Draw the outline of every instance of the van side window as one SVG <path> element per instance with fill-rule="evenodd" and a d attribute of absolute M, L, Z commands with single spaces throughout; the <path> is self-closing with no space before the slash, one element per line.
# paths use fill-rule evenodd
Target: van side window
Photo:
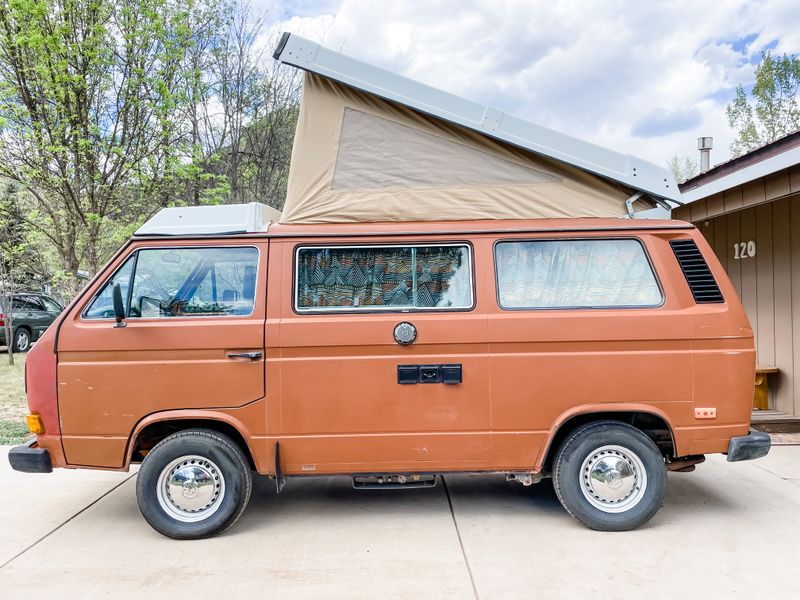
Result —
<path fill-rule="evenodd" d="M 122 296 L 126 311 L 127 313 L 128 305 L 128 292 L 134 264 L 134 255 L 132 255 L 125 262 L 112 276 L 104 285 L 89 306 L 84 312 L 83 317 L 91 319 L 114 318 L 113 297 L 113 288 L 115 284 L 119 284 L 121 288 Z"/>
<path fill-rule="evenodd" d="M 642 244 L 638 240 L 624 239 L 590 239 L 584 240 L 562 240 L 501 242 L 496 245 L 495 259 L 499 304 L 506 309 L 625 307 L 653 307 L 662 304 L 663 297 Z"/>
<path fill-rule="evenodd" d="M 469 247 L 465 245 L 439 245 L 435 246 L 420 246 L 300 248 L 297 252 L 295 306 L 298 311 L 348 311 L 458 309 L 470 309 L 473 304 L 473 289 Z"/>
<path fill-rule="evenodd" d="M 148 249 L 140 250 L 136 265 L 129 314 L 131 318 L 202 316 L 248 315 L 253 312 L 258 256 L 258 249 L 250 247 L 210 248 Z"/>

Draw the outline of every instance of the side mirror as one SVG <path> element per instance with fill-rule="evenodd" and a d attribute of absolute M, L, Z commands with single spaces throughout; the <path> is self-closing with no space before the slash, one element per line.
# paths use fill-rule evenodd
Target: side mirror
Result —
<path fill-rule="evenodd" d="M 121 288 L 119 284 L 115 284 L 113 288 L 113 305 L 116 322 L 114 327 L 124 327 L 127 325 L 124 323 L 125 315 L 125 309 L 123 301 Z"/>

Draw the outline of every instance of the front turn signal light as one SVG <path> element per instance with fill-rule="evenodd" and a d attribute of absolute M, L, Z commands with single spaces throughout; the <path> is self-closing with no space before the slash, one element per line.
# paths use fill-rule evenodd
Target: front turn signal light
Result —
<path fill-rule="evenodd" d="M 30 432 L 39 435 L 44 434 L 45 432 L 44 424 L 41 415 L 36 413 L 26 415 L 26 423 Z"/>

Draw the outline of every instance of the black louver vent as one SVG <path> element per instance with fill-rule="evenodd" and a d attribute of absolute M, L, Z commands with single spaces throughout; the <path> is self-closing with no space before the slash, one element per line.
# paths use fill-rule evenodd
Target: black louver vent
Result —
<path fill-rule="evenodd" d="M 722 294 L 706 262 L 694 241 L 690 239 L 670 240 L 671 246 L 686 279 L 696 303 L 720 303 L 724 302 Z"/>

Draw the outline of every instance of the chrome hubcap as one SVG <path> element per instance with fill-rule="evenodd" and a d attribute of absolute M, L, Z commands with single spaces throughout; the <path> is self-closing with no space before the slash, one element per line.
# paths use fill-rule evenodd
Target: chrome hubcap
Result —
<path fill-rule="evenodd" d="M 583 462 L 580 473 L 582 493 L 591 505 L 606 513 L 620 513 L 629 510 L 638 504 L 644 495 L 647 484 L 646 471 L 640 458 L 628 448 L 614 445 L 605 445 L 590 453 Z"/>
<path fill-rule="evenodd" d="M 17 345 L 20 350 L 26 350 L 29 344 L 29 337 L 27 333 L 22 331 L 17 334 Z"/>
<path fill-rule="evenodd" d="M 157 483 L 157 495 L 160 506 L 171 517 L 182 522 L 197 522 L 207 519 L 219 509 L 225 493 L 225 485 L 224 478 L 218 466 L 207 458 L 195 455 L 187 455 L 174 460 L 165 467 L 160 474 Z"/>

